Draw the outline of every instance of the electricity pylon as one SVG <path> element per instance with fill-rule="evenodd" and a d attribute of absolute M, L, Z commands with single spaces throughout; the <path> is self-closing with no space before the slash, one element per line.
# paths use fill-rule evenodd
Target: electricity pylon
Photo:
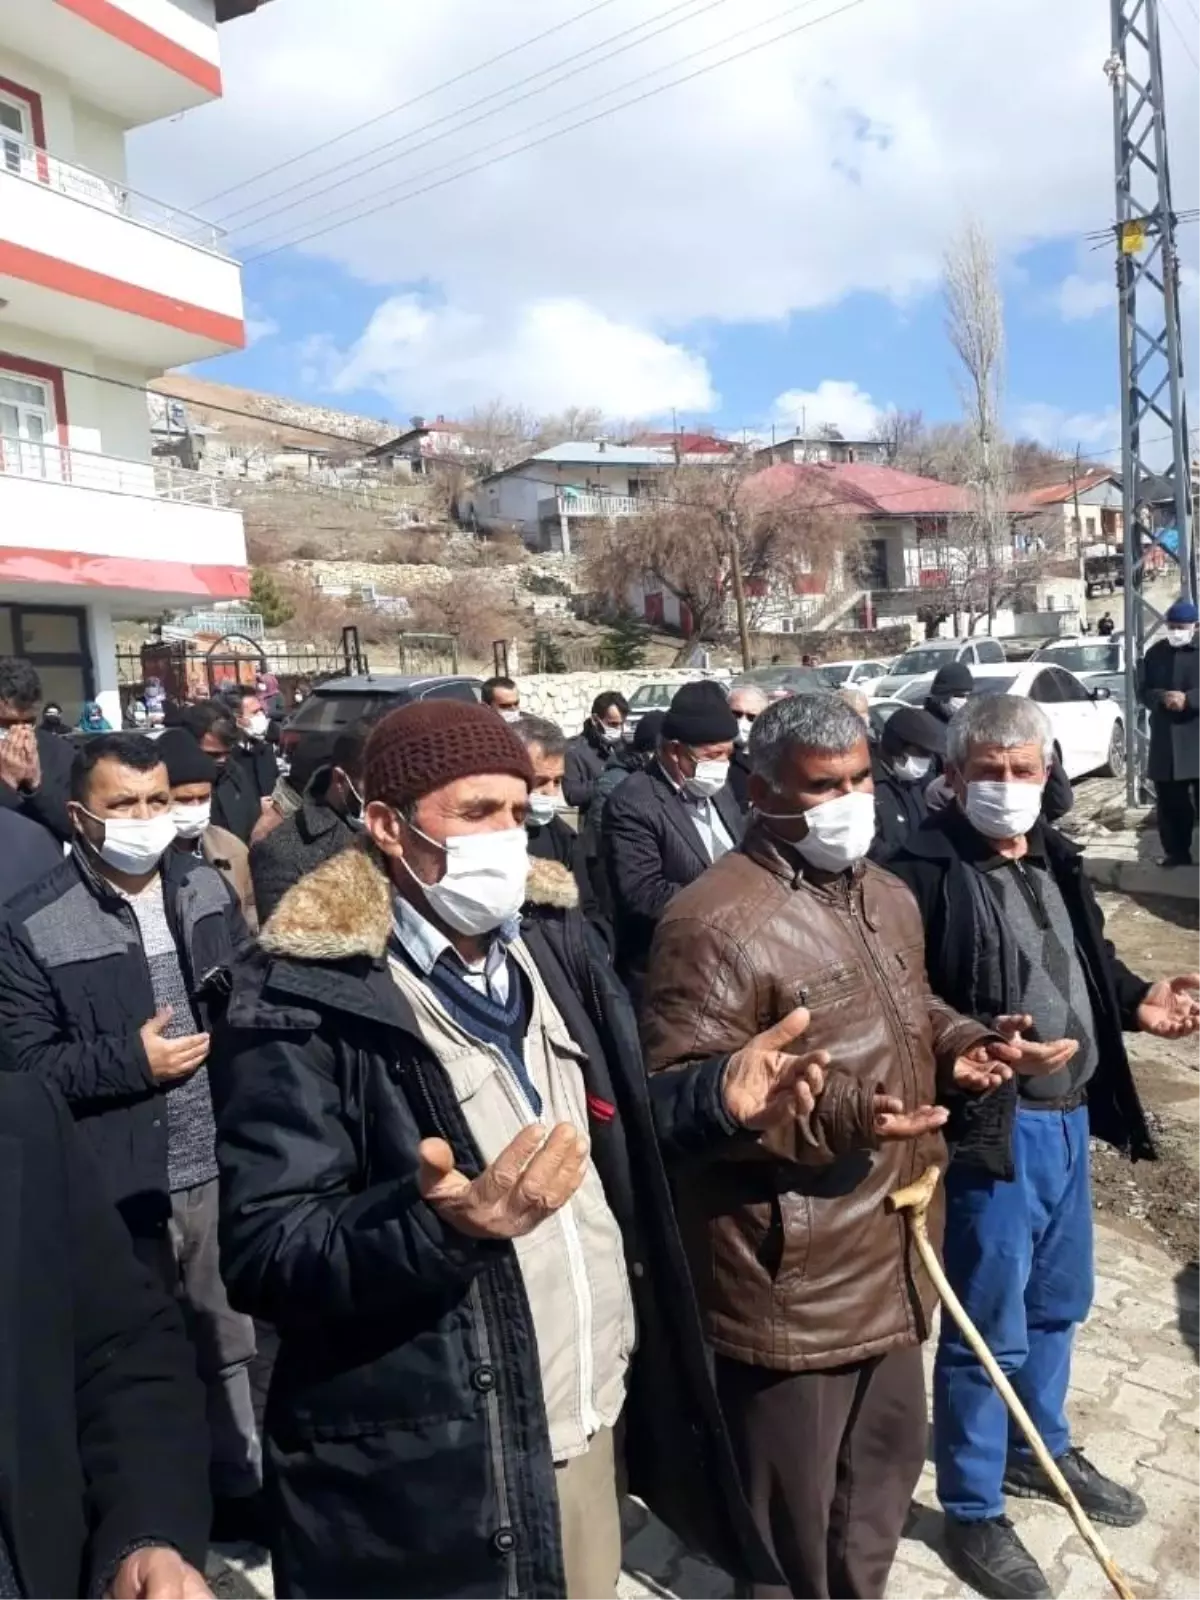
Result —
<path fill-rule="evenodd" d="M 1191 528 L 1192 502 L 1179 304 L 1179 263 L 1171 198 L 1157 0 L 1111 0 L 1112 52 L 1104 66 L 1113 90 L 1116 182 L 1116 237 L 1122 419 L 1127 801 L 1133 806 L 1143 797 L 1148 732 L 1146 714 L 1137 705 L 1137 677 L 1146 646 L 1163 625 L 1163 616 L 1145 597 L 1146 556 L 1159 549 L 1178 567 L 1180 593 L 1194 599 L 1196 588 Z M 1168 465 L 1156 471 L 1146 463 L 1147 449 Z"/>

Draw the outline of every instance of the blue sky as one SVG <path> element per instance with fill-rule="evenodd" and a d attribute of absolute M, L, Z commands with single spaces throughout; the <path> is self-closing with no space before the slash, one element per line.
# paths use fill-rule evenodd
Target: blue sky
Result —
<path fill-rule="evenodd" d="M 619 419 L 671 416 L 732 430 L 830 422 L 859 433 L 889 404 L 946 420 L 959 408 L 938 289 L 942 251 L 970 217 L 987 232 L 1000 262 L 1008 332 L 1007 411 L 1010 429 L 1069 449 L 1112 450 L 1119 430 L 1112 256 L 1083 238 L 1112 215 L 1111 95 L 1101 67 L 1109 50 L 1107 8 L 1091 0 L 860 0 L 844 10 L 837 0 L 578 0 L 451 0 L 418 10 L 386 0 L 282 0 L 222 30 L 225 100 L 134 136 L 132 180 L 150 193 L 198 208 L 229 229 L 230 248 L 244 260 L 250 349 L 202 366 L 206 375 L 376 416 L 455 415 L 498 398 L 539 412 L 590 404 Z M 1177 209 L 1197 204 L 1198 76 L 1170 31 L 1163 32 Z M 1189 350 L 1195 346 L 1196 226 L 1182 236 Z M 1192 25 L 1183 0 L 1165 0 L 1171 19 Z M 591 105 L 595 122 L 570 128 Z"/>

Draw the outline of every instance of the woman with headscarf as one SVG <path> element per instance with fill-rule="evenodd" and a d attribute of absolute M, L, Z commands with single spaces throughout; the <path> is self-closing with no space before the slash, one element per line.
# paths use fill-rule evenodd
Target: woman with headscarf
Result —
<path fill-rule="evenodd" d="M 86 701 L 82 713 L 76 725 L 78 730 L 86 734 L 99 734 L 113 731 L 100 706 L 97 701 Z"/>

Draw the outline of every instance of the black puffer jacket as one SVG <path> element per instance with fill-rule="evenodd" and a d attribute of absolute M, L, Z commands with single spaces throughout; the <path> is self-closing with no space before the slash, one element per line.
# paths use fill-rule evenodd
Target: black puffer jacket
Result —
<path fill-rule="evenodd" d="M 276 1324 L 281 1340 L 267 1411 L 265 1447 L 275 1532 L 273 1555 L 278 1591 L 296 1595 L 560 1596 L 565 1592 L 556 1495 L 533 1328 L 515 1253 L 507 1242 L 473 1240 L 450 1229 L 416 1192 L 417 1145 L 434 1134 L 451 1142 L 460 1171 L 478 1172 L 481 1161 L 448 1079 L 426 1045 L 383 959 L 392 916 L 390 885 L 367 853 L 354 849 L 325 864 L 287 896 L 237 980 L 213 1073 L 222 1192 L 222 1259 L 232 1303 Z M 587 926 L 566 903 L 524 929 L 524 941 L 572 1036 L 584 1049 L 592 1154 L 625 1241 L 640 1328 L 625 1419 L 630 1486 L 684 1536 L 736 1573 L 777 1583 L 745 1507 L 708 1373 L 696 1306 L 673 1215 L 659 1144 L 681 1152 L 736 1138 L 719 1104 L 719 1061 L 648 1085 L 630 1007 Z"/>
<path fill-rule="evenodd" d="M 0 1371 L 4 1377 L 0 1527 L 22 1594 L 33 1596 L 96 1595 L 106 1591 L 117 1564 L 136 1544 L 172 1545 L 202 1572 L 208 1537 L 208 1435 L 194 1358 L 174 1304 L 139 1265 L 121 1221 L 106 1202 L 100 1177 L 59 1096 L 31 1079 L 0 1075 Z"/>
<path fill-rule="evenodd" d="M 1093 1007 L 1099 1063 L 1087 1089 L 1091 1133 L 1136 1159 L 1153 1158 L 1155 1154 L 1122 1039 L 1122 1030 L 1136 1029 L 1136 1011 L 1150 986 L 1125 967 L 1104 935 L 1104 919 L 1083 868 L 1080 848 L 1052 828 L 1038 823 L 1038 838 L 1068 910 Z M 981 936 L 966 875 L 993 852 L 955 804 L 935 813 L 884 863 L 908 885 L 920 906 L 926 937 L 926 963 L 932 991 L 954 1008 L 971 1014 Z M 956 1160 L 1004 1179 L 1012 1179 L 1011 1130 L 1017 1102 L 1016 1080 L 985 1096 L 961 1096 L 951 1103 L 951 1118 L 946 1131 Z M 999 995 L 986 1021 L 1021 1010 L 1016 995 Z"/>
<path fill-rule="evenodd" d="M 111 1195 L 135 1236 L 152 1236 L 164 1231 L 170 1211 L 167 1175 L 167 1119 L 161 1087 L 151 1075 L 139 1030 L 157 1011 L 150 976 L 133 910 L 93 869 L 78 848 L 52 872 L 14 897 L 0 931 L 0 1067 L 41 1076 L 64 1096 L 95 1155 Z M 236 950 L 249 940 L 235 897 L 217 870 L 188 854 L 169 850 L 163 858 L 164 900 L 200 1028 L 209 1028 L 226 1001 Z"/>

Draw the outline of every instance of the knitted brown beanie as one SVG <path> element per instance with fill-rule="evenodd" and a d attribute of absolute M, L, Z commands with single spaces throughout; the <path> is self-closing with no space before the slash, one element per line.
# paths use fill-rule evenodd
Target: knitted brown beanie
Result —
<path fill-rule="evenodd" d="M 371 731 L 365 750 L 364 799 L 380 800 L 400 809 L 459 778 L 496 773 L 512 775 L 532 786 L 533 772 L 528 751 L 496 711 L 471 701 L 427 700 L 407 704 L 386 715 Z"/>

